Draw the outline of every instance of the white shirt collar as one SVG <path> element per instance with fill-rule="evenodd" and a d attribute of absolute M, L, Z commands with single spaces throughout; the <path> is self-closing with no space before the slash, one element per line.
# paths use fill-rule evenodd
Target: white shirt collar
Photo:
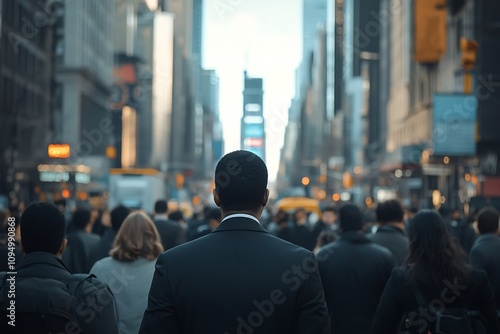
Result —
<path fill-rule="evenodd" d="M 253 220 L 260 224 L 259 220 L 253 216 L 252 216 L 248 214 L 238 213 L 236 214 L 232 214 L 225 217 L 221 222 L 221 223 L 231 218 L 248 218 Z"/>

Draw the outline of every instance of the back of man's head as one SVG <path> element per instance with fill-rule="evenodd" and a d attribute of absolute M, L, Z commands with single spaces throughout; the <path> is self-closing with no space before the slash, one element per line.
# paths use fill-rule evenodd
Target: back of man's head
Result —
<path fill-rule="evenodd" d="M 155 204 L 154 211 L 155 209 L 155 214 L 166 214 L 168 210 L 168 204 L 166 200 L 162 199 L 163 200 L 157 200 Z"/>
<path fill-rule="evenodd" d="M 48 203 L 35 203 L 26 208 L 21 217 L 21 243 L 26 254 L 39 251 L 57 254 L 60 249 L 64 239 L 65 233 L 65 218 L 55 205 Z"/>
<path fill-rule="evenodd" d="M 363 215 L 359 207 L 353 204 L 345 204 L 340 208 L 339 213 L 340 228 L 342 232 L 353 231 L 361 231 L 363 228 Z"/>
<path fill-rule="evenodd" d="M 378 204 L 376 210 L 376 217 L 378 222 L 382 224 L 393 223 L 399 223 L 403 222 L 404 218 L 404 208 L 398 200 L 392 199 Z"/>
<path fill-rule="evenodd" d="M 126 217 L 130 214 L 131 210 L 123 205 L 119 205 L 112 210 L 110 214 L 111 222 L 112 227 L 114 231 L 118 231 Z"/>
<path fill-rule="evenodd" d="M 500 221 L 499 212 L 493 207 L 486 207 L 479 211 L 477 219 L 477 228 L 481 234 L 493 233 L 497 233 L 499 228 L 499 219 Z"/>
<path fill-rule="evenodd" d="M 240 150 L 227 154 L 218 162 L 215 172 L 215 191 L 218 195 L 220 201 L 218 204 L 223 211 L 252 211 L 257 212 L 261 207 L 265 205 L 265 200 L 268 178 L 268 172 L 265 164 L 263 160 L 255 154 L 248 151 Z"/>
<path fill-rule="evenodd" d="M 91 213 L 89 209 L 85 208 L 79 208 L 74 211 L 74 212 L 72 216 L 72 223 L 74 228 L 78 230 L 80 230 L 85 229 L 85 228 L 90 222 L 91 217 Z"/>

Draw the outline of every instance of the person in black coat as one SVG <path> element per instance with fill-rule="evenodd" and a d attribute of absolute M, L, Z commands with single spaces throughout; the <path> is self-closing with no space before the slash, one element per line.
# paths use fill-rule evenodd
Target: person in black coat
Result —
<path fill-rule="evenodd" d="M 422 210 L 414 217 L 410 229 L 410 252 L 404 266 L 394 269 L 382 295 L 373 323 L 374 333 L 379 334 L 396 333 L 400 322 L 411 318 L 406 316 L 416 312 L 417 316 L 412 318 L 410 322 L 410 333 L 421 333 L 434 332 L 435 324 L 435 319 L 430 310 L 419 305 L 413 293 L 412 284 L 419 290 L 430 305 L 443 311 L 450 308 L 464 308 L 470 310 L 478 310 L 484 319 L 487 333 L 499 333 L 494 295 L 485 272 L 474 269 L 467 263 L 467 256 L 457 243 L 453 240 L 447 229 L 446 224 L 435 210 Z"/>
<path fill-rule="evenodd" d="M 71 232 L 69 232 L 67 236 L 68 244 L 66 251 L 62 254 L 62 260 L 67 267 L 74 273 L 88 273 L 95 262 L 95 250 L 99 244 L 101 239 L 99 235 L 91 233 L 91 210 L 84 208 L 77 208 L 73 214 L 71 223 L 72 227 Z"/>
<path fill-rule="evenodd" d="M 172 220 L 168 218 L 167 214 L 168 210 L 168 204 L 166 200 L 158 200 L 155 204 L 155 215 L 153 221 L 160 235 L 164 249 L 165 251 L 186 242 L 186 229 L 177 222 Z"/>
<path fill-rule="evenodd" d="M 401 265 L 404 261 L 408 254 L 409 248 L 409 243 L 408 239 L 404 234 L 405 225 L 404 218 L 404 209 L 398 200 L 388 200 L 377 205 L 376 212 L 377 222 L 381 225 L 374 234 L 370 235 L 371 240 L 380 245 L 390 250 L 398 265 Z"/>
<path fill-rule="evenodd" d="M 497 308 L 500 308 L 500 239 L 498 235 L 499 229 L 499 219 L 500 219 L 498 211 L 492 207 L 486 207 L 480 211 L 477 220 L 477 227 L 480 233 L 480 234 L 470 252 L 469 257 L 471 263 L 475 268 L 485 270 L 488 275 L 489 279 L 494 291 Z"/>
<path fill-rule="evenodd" d="M 83 333 L 108 334 L 118 334 L 118 326 L 115 311 L 114 297 L 108 287 L 94 277 L 89 277 L 81 281 L 76 288 L 74 293 L 75 299 L 69 301 L 61 297 L 60 288 L 56 292 L 46 287 L 55 285 L 49 283 L 53 280 L 59 281 L 63 287 L 72 279 L 72 273 L 61 260 L 67 245 L 65 234 L 66 225 L 65 218 L 55 205 L 47 203 L 34 203 L 25 210 L 21 217 L 21 246 L 24 256 L 17 267 L 15 277 L 16 289 L 14 298 L 20 298 L 15 300 L 16 311 L 15 318 L 15 327 L 7 326 L 7 320 L 3 319 L 0 328 L 1 333 L 61 333 L 60 327 L 56 327 L 59 322 L 55 319 L 54 315 L 58 310 L 61 314 L 70 313 Z M 41 314 L 31 308 L 44 302 L 49 304 L 53 313 Z M 6 294 L 0 296 L 0 302 L 3 310 L 7 299 L 7 290 L 1 288 L 5 280 L 0 280 L 0 291 Z M 30 307 L 20 304 L 23 295 L 28 297 L 31 302 Z M 73 324 L 66 323 L 66 332 L 78 332 Z M 29 287 L 34 289 L 26 292 L 22 287 L 29 286 L 20 282 L 31 279 Z M 31 311 L 20 312 L 27 308 Z M 32 327 L 38 327 L 35 332 Z"/>
<path fill-rule="evenodd" d="M 130 209 L 122 205 L 119 205 L 112 209 L 109 215 L 111 223 L 111 227 L 108 227 L 105 232 L 104 232 L 100 241 L 93 253 L 93 263 L 94 263 L 103 258 L 110 256 L 110 252 L 112 248 L 117 234 L 123 222 L 130 213 L 131 211 Z"/>
<path fill-rule="evenodd" d="M 371 323 L 381 295 L 395 262 L 389 250 L 376 244 L 363 234 L 363 215 L 359 208 L 353 204 L 347 204 L 339 209 L 340 227 L 340 239 L 322 248 L 316 255 L 322 280 L 331 323 L 331 333 L 350 334 L 371 333 Z"/>
<path fill-rule="evenodd" d="M 312 252 L 282 240 L 268 233 L 259 223 L 260 215 L 268 200 L 269 192 L 267 188 L 268 176 L 267 169 L 262 159 L 249 151 L 235 151 L 224 156 L 217 165 L 215 175 L 216 185 L 213 192 L 215 203 L 221 208 L 222 222 L 213 233 L 166 251 L 159 257 L 149 295 L 149 301 L 140 330 L 141 334 L 168 333 L 204 334 L 208 333 L 313 334 L 326 334 L 330 332 L 328 314 L 316 260 Z"/>

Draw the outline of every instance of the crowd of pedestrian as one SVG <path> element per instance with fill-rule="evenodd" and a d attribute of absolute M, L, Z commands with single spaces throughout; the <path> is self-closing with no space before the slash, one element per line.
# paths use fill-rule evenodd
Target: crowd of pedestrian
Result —
<path fill-rule="evenodd" d="M 486 207 L 474 213 L 474 219 L 462 218 L 460 211 L 405 210 L 398 200 L 388 200 L 377 204 L 375 209 L 367 213 L 352 203 L 325 207 L 319 219 L 314 221 L 305 209 L 299 208 L 293 212 L 278 210 L 269 222 L 260 218 L 268 203 L 267 168 L 261 159 L 246 151 L 236 151 L 222 158 L 214 173 L 232 169 L 241 171 L 215 186 L 214 197 L 217 208 L 208 208 L 195 219 L 186 219 L 181 211 L 169 212 L 166 199 L 157 200 L 152 216 L 120 205 L 109 211 L 78 208 L 68 217 L 64 202 L 31 204 L 22 212 L 0 212 L 0 221 L 4 221 L 5 234 L 0 237 L 0 271 L 13 272 L 8 261 L 15 260 L 16 300 L 16 332 L 9 323 L 9 273 L 0 274 L 0 304 L 2 315 L 1 333 L 21 332 L 30 333 L 66 332 L 97 333 L 349 333 L 438 333 L 454 328 L 453 333 L 499 333 L 497 310 L 500 305 L 500 258 L 499 213 L 494 207 Z"/>

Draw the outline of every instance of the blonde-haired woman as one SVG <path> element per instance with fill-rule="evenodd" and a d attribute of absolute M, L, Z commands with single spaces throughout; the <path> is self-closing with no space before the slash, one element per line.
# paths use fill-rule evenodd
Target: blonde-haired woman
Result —
<path fill-rule="evenodd" d="M 141 212 L 132 212 L 124 221 L 119 230 L 109 257 L 104 258 L 95 263 L 90 272 L 108 285 L 114 296 L 120 333 L 125 334 L 131 333 L 138 334 L 143 315 L 147 305 L 148 294 L 154 272 L 156 260 L 163 250 L 159 234 L 152 220 L 145 214 Z"/>

